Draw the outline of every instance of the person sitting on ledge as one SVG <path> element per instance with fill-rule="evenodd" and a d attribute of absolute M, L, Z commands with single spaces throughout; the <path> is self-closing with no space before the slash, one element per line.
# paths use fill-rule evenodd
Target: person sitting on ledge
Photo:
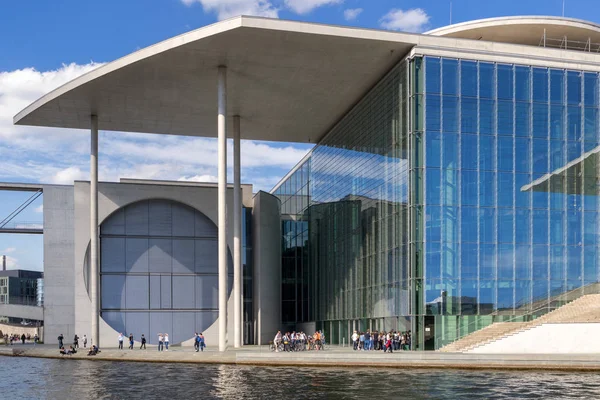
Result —
<path fill-rule="evenodd" d="M 61 347 L 59 350 L 59 353 L 62 355 L 66 355 L 67 353 L 65 349 L 63 348 L 65 347 Z"/>
<path fill-rule="evenodd" d="M 93 356 L 97 355 L 100 351 L 96 345 L 92 345 L 88 353 L 88 356 Z"/>

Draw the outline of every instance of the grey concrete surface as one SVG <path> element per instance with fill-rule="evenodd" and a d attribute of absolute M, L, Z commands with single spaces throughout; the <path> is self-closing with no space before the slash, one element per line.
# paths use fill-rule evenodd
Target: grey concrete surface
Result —
<path fill-rule="evenodd" d="M 141 200 L 154 199 L 173 200 L 187 205 L 199 211 L 216 224 L 217 220 L 217 188 L 212 184 L 182 184 L 181 186 L 154 184 L 150 182 L 137 181 L 137 183 L 114 183 L 100 182 L 98 186 L 99 193 L 98 204 L 98 216 L 100 225 L 113 213 L 123 207 Z M 74 186 L 75 194 L 75 221 L 74 226 L 75 246 L 71 253 L 72 272 L 75 290 L 74 303 L 76 305 L 74 319 L 76 333 L 81 337 L 85 334 L 90 335 L 91 319 L 91 302 L 84 277 L 84 262 L 90 241 L 90 201 L 90 183 L 77 181 Z M 104 320 L 100 319 L 100 345 L 113 344 L 119 334 L 107 324 Z M 242 185 L 242 204 L 247 207 L 252 207 L 252 185 Z M 218 337 L 218 321 L 203 333 L 208 340 L 214 342 Z M 229 185 L 227 191 L 227 204 L 230 210 L 233 204 L 233 187 Z M 233 315 L 233 301 L 232 296 L 228 296 L 228 315 Z M 227 245 L 231 254 L 233 248 L 233 235 L 228 235 Z M 233 318 L 229 318 L 227 322 L 227 330 L 233 332 Z M 233 221 L 231 217 L 227 222 L 229 232 L 233 232 Z M 56 335 L 49 337 L 49 343 L 56 343 Z M 186 345 L 192 346 L 193 330 Z M 232 336 L 228 340 L 230 345 L 234 344 Z M 228 281 L 228 287 L 231 287 L 232 275 Z M 65 337 L 72 338 L 74 333 L 69 335 L 65 333 Z M 230 265 L 230 274 L 233 272 Z"/>
<path fill-rule="evenodd" d="M 154 346 L 148 346 L 147 350 L 140 350 L 137 346 L 134 350 L 109 348 L 104 349 L 96 356 L 87 356 L 87 349 L 80 348 L 78 353 L 72 356 L 61 356 L 56 345 L 27 345 L 0 346 L 0 356 L 18 356 L 48 358 L 60 358 L 72 360 L 93 360 L 170 363 L 226 364 L 270 366 L 346 367 L 351 368 L 370 366 L 376 367 L 408 369 L 413 368 L 445 369 L 522 370 L 577 371 L 600 371 L 600 354 L 578 355 L 532 354 L 478 354 L 398 351 L 392 354 L 379 352 L 355 352 L 347 347 L 332 347 L 322 351 L 311 351 L 288 353 L 276 353 L 269 351 L 268 346 L 246 346 L 241 349 L 218 352 L 216 344 L 211 347 L 209 342 L 209 348 L 203 352 L 196 352 L 192 349 L 181 347 L 171 347 L 168 352 L 158 352 Z"/>
<path fill-rule="evenodd" d="M 56 344 L 58 335 L 62 334 L 67 338 L 72 338 L 74 334 L 75 295 L 74 264 L 73 256 L 74 246 L 74 190 L 72 186 L 58 186 L 48 185 L 43 188 L 44 224 L 44 317 L 45 325 L 43 341 Z"/>
<path fill-rule="evenodd" d="M 253 226 L 253 286 L 254 300 L 253 304 L 255 324 L 255 341 L 258 345 L 265 344 L 272 340 L 280 327 L 281 315 L 281 290 L 280 286 L 281 278 L 281 218 L 280 211 L 281 205 L 278 198 L 268 193 L 260 191 L 254 196 L 254 207 L 252 212 Z"/>
<path fill-rule="evenodd" d="M 7 317 L 28 319 L 41 321 L 44 320 L 44 311 L 43 307 L 33 306 L 29 306 L 10 304 L 0 304 L 0 315 Z"/>

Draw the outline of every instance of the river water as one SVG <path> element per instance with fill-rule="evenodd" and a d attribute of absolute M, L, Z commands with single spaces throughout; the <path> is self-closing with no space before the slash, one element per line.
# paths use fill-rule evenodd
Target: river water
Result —
<path fill-rule="evenodd" d="M 64 360 L 0 357 L 0 399 L 58 399 L 62 400 L 99 399 L 211 399 L 215 398 L 236 399 L 464 399 L 472 398 L 487 399 L 541 398 L 546 399 L 600 399 L 600 374 L 590 373 L 466 371 L 462 370 L 405 370 L 372 368 L 344 369 L 318 368 L 275 368 L 221 365 L 167 364 Z"/>

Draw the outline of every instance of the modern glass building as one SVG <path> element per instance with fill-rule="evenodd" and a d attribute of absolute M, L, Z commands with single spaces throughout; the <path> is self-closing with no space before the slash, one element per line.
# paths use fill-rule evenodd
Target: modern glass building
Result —
<path fill-rule="evenodd" d="M 385 329 L 412 330 L 414 349 L 437 349 L 492 322 L 530 320 L 560 305 L 559 294 L 591 291 L 600 274 L 598 190 L 599 100 L 598 73 L 578 68 L 550 68 L 523 62 L 493 62 L 470 56 L 457 58 L 415 54 L 399 62 L 354 108 L 347 113 L 288 176 L 271 191 L 282 201 L 282 320 L 289 324 L 312 321 L 334 342 L 347 342 L 352 330 Z"/>
<path fill-rule="evenodd" d="M 189 32 L 97 68 L 37 100 L 13 118 L 15 124 L 91 130 L 91 163 L 97 162 L 97 129 L 219 138 L 218 185 L 202 184 L 195 188 L 182 183 L 131 181 L 97 185 L 97 173 L 69 188 L 45 187 L 44 210 L 62 210 L 45 215 L 45 316 L 50 337 L 86 330 L 106 342 L 119 330 L 170 331 L 174 341 L 189 345 L 194 330 L 205 330 L 221 350 L 244 343 L 266 344 L 279 329 L 324 330 L 330 343 L 348 343 L 353 330 L 411 330 L 413 350 L 437 349 L 495 322 L 532 320 L 577 297 L 600 289 L 599 151 L 600 147 L 600 25 L 586 21 L 546 16 L 506 17 L 460 23 L 421 34 L 362 29 L 240 16 Z M 240 184 L 241 139 L 315 144 L 310 153 L 267 194 Z M 233 139 L 233 186 L 227 187 L 227 135 Z M 83 266 L 87 248 L 101 249 L 89 258 L 89 272 Z"/>

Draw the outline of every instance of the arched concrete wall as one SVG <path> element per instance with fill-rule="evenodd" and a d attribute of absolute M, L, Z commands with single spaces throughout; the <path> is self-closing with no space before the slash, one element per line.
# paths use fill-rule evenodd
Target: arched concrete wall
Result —
<path fill-rule="evenodd" d="M 158 198 L 182 203 L 200 211 L 215 224 L 217 220 L 217 186 L 187 186 L 127 183 L 109 183 L 101 182 L 98 186 L 99 191 L 98 202 L 98 215 L 100 225 L 113 213 L 126 205 L 145 200 Z M 91 324 L 91 302 L 88 295 L 83 274 L 83 263 L 90 238 L 90 212 L 89 207 L 90 189 L 89 182 L 75 182 L 74 188 L 75 206 L 75 247 L 74 251 L 75 279 L 75 325 L 74 332 L 81 336 L 88 334 Z M 116 347 L 118 333 L 101 319 L 100 324 L 100 345 L 106 347 Z M 219 343 L 218 318 L 204 333 L 208 345 Z M 228 300 L 228 331 L 233 332 L 233 300 L 231 294 Z M 228 218 L 228 248 L 233 250 L 233 219 Z M 246 191 L 251 192 L 251 187 L 247 185 L 243 187 L 243 204 L 247 206 L 249 202 L 249 195 Z M 233 208 L 233 189 L 229 188 L 227 192 L 227 204 L 229 210 Z M 183 345 L 193 345 L 193 339 L 183 342 Z M 157 333 L 149 331 L 148 335 Z M 228 286 L 232 285 L 231 277 Z"/>

